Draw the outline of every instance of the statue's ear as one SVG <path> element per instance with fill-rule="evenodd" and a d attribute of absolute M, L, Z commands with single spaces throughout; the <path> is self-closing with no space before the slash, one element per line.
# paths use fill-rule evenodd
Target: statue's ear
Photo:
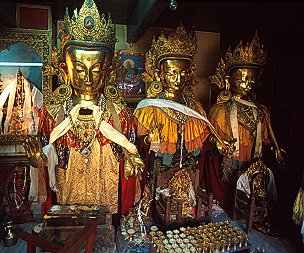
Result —
<path fill-rule="evenodd" d="M 67 64 L 65 63 L 60 63 L 59 66 L 58 70 L 59 70 L 58 78 L 59 78 L 61 84 L 66 84 L 70 83 L 68 81 L 68 71 Z"/>
<path fill-rule="evenodd" d="M 160 81 L 161 77 L 161 73 L 159 69 L 155 69 L 153 72 L 154 78 L 154 80 L 159 81 Z"/>
<path fill-rule="evenodd" d="M 63 72 L 66 76 L 68 74 L 68 70 L 67 65 L 66 63 L 60 63 L 59 68 L 60 72 Z"/>
<path fill-rule="evenodd" d="M 226 75 L 224 78 L 225 85 L 225 89 L 228 90 L 230 90 L 230 76 Z"/>

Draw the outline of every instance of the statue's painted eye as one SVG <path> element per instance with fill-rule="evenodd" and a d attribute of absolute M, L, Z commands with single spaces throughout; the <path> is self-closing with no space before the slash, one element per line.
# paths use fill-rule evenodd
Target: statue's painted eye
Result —
<path fill-rule="evenodd" d="M 98 66 L 97 66 L 93 68 L 92 71 L 92 72 L 96 73 L 101 71 L 101 68 Z"/>
<path fill-rule="evenodd" d="M 77 73 L 81 73 L 84 72 L 84 69 L 80 67 L 76 67 L 75 69 Z"/>

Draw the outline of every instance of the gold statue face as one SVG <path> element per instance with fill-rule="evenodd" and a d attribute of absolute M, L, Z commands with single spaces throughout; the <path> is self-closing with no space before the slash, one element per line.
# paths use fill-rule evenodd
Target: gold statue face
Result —
<path fill-rule="evenodd" d="M 260 74 L 260 69 L 250 68 L 243 67 L 245 68 L 237 68 L 232 70 L 230 74 L 230 81 L 231 89 L 235 96 L 236 95 L 237 95 L 241 98 L 247 98 L 250 94 L 253 87 L 257 82 Z"/>
<path fill-rule="evenodd" d="M 109 69 L 111 61 L 111 53 L 108 51 L 96 48 L 92 49 L 70 46 L 66 51 L 66 61 L 68 74 L 70 78 L 72 86 L 73 86 L 76 94 L 80 99 L 89 101 L 93 100 L 98 97 L 100 91 L 106 81 L 107 73 Z"/>
<path fill-rule="evenodd" d="M 160 67 L 160 76 L 165 89 L 168 89 L 172 91 L 178 91 L 182 90 L 188 78 L 190 65 L 190 61 L 185 59 L 169 59 L 161 62 Z"/>

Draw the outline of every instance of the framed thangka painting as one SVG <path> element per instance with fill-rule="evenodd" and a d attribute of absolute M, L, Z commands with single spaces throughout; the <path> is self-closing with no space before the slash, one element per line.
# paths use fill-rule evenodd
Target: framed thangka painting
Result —
<path fill-rule="evenodd" d="M 123 52 L 121 55 L 120 65 L 117 77 L 117 86 L 122 95 L 127 103 L 139 102 L 141 100 L 146 97 L 146 86 L 143 81 L 144 63 L 144 53 L 139 53 Z"/>

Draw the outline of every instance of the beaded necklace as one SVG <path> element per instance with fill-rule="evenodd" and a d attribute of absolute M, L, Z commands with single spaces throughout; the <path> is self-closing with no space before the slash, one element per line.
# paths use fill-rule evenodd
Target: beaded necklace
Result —
<path fill-rule="evenodd" d="M 22 205 L 23 205 L 25 198 L 24 194 L 25 194 L 26 189 L 27 177 L 27 171 L 25 167 L 24 169 L 24 177 L 23 184 L 21 192 L 21 197 L 17 194 L 16 183 L 16 177 L 17 171 L 15 172 L 13 180 L 13 191 L 14 201 L 17 209 L 19 210 Z M 19 204 L 18 202 L 19 199 Z"/>
<path fill-rule="evenodd" d="M 237 110 L 237 115 L 239 123 L 246 129 L 251 132 L 251 134 L 254 138 L 256 134 L 256 130 L 258 122 L 261 120 L 261 115 L 262 117 L 260 110 L 257 109 L 257 117 L 255 120 L 252 107 L 238 103 L 239 102 L 236 102 Z"/>
<path fill-rule="evenodd" d="M 80 148 L 74 148 L 75 150 L 80 152 L 83 156 L 86 164 L 88 162 L 88 158 L 91 153 L 91 147 L 93 143 L 93 142 L 97 135 L 102 121 L 105 110 L 106 105 L 106 101 L 104 96 L 102 96 L 98 104 L 99 107 L 101 108 L 99 121 L 97 126 L 95 128 L 95 120 L 93 116 L 91 115 L 81 115 L 83 116 L 77 118 L 75 122 L 73 120 L 71 114 L 69 114 L 69 119 L 72 126 L 72 131 L 76 137 L 80 142 L 81 145 Z M 69 135 L 67 134 L 68 137 L 70 141 L 72 141 Z"/>

